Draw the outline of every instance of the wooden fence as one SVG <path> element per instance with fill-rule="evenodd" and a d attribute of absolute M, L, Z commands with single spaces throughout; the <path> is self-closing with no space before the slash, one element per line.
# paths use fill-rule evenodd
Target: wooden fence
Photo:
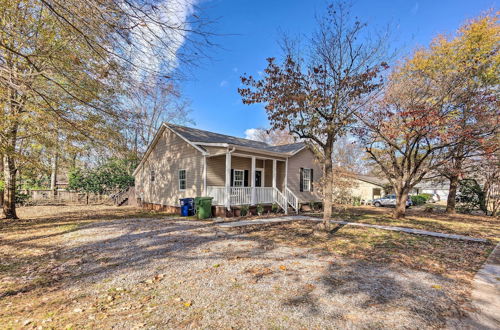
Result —
<path fill-rule="evenodd" d="M 28 195 L 29 197 L 26 201 L 26 205 L 35 205 L 58 204 L 99 204 L 103 203 L 110 202 L 110 197 L 106 194 L 101 194 L 85 193 L 63 190 L 59 190 L 55 192 L 51 190 L 20 190 L 19 193 Z"/>

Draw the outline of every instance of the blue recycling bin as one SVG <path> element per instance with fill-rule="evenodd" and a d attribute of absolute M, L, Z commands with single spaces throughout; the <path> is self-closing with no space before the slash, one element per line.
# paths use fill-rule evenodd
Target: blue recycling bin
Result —
<path fill-rule="evenodd" d="M 181 200 L 180 198 L 181 216 L 190 216 L 194 215 L 194 198 L 182 198 Z"/>

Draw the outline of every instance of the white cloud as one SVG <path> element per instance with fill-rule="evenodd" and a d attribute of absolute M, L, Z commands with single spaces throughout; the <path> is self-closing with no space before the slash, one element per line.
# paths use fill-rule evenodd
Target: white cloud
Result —
<path fill-rule="evenodd" d="M 159 72 L 161 70 L 170 72 L 178 66 L 178 52 L 184 43 L 186 39 L 189 26 L 187 21 L 190 15 L 194 14 L 194 6 L 197 0 L 162 0 L 155 4 L 157 9 L 147 15 L 139 13 L 133 9 L 124 4 L 126 10 L 132 13 L 132 17 L 137 17 L 131 21 L 130 25 L 135 27 L 131 31 L 131 43 L 130 52 L 131 60 L 136 68 L 136 74 L 143 77 L 145 71 Z M 175 28 L 169 29 L 165 28 L 166 24 L 167 25 Z M 165 24 L 159 24 L 156 22 L 162 22 Z"/>
<path fill-rule="evenodd" d="M 233 72 L 237 73 L 238 72 L 238 68 L 236 67 L 235 67 L 231 70 L 233 70 Z"/>
<path fill-rule="evenodd" d="M 245 137 L 246 139 L 257 140 L 257 134 L 259 130 L 255 128 L 245 129 Z"/>
<path fill-rule="evenodd" d="M 224 80 L 222 80 L 219 85 L 220 87 L 224 87 L 228 85 L 228 81 Z"/>

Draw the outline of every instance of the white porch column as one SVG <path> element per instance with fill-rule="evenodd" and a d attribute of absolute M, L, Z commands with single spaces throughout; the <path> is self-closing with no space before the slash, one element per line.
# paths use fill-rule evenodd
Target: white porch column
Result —
<path fill-rule="evenodd" d="M 254 156 L 252 156 L 251 161 L 251 176 L 250 174 L 251 180 L 251 204 L 254 205 L 255 205 L 256 194 L 255 185 L 255 173 L 256 161 L 256 157 Z"/>
<path fill-rule="evenodd" d="M 287 207 L 287 210 L 284 212 L 287 213 L 288 207 L 288 195 L 287 191 L 288 171 L 288 158 L 286 158 L 285 163 L 285 169 L 284 186 L 284 191 L 285 203 Z"/>
<path fill-rule="evenodd" d="M 225 205 L 228 210 L 230 207 L 230 201 L 231 173 L 231 154 L 228 149 L 226 153 L 225 175 Z"/>
<path fill-rule="evenodd" d="M 273 173 L 272 180 L 272 187 L 275 188 L 276 188 L 276 178 L 277 164 L 277 160 L 275 159 L 273 159 L 272 168 Z"/>
<path fill-rule="evenodd" d="M 206 154 L 203 159 L 203 195 L 206 196 L 207 196 L 207 159 Z"/>
<path fill-rule="evenodd" d="M 284 185 L 285 191 L 287 190 L 288 186 L 288 158 L 286 158 L 285 165 L 285 170 Z"/>

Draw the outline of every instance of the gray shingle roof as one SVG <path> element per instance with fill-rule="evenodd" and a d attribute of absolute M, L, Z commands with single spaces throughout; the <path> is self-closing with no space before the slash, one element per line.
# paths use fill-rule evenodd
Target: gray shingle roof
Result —
<path fill-rule="evenodd" d="M 177 133 L 192 143 L 224 143 L 239 146 L 263 150 L 264 151 L 268 151 L 282 153 L 292 153 L 301 149 L 306 145 L 303 143 L 298 143 L 276 146 L 272 146 L 264 142 L 257 141 L 221 134 L 198 129 L 189 127 L 171 124 L 165 124 Z"/>
<path fill-rule="evenodd" d="M 363 181 L 377 185 L 382 186 L 383 186 L 389 183 L 387 179 L 374 176 L 365 175 L 361 174 L 354 174 L 354 177 L 362 181 Z"/>

